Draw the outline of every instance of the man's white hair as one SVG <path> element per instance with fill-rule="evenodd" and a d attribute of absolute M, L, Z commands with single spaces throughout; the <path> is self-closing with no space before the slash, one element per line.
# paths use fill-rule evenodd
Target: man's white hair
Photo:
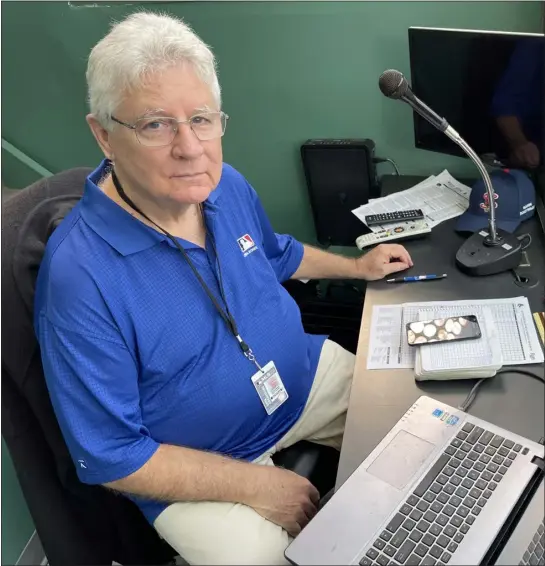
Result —
<path fill-rule="evenodd" d="M 148 12 L 136 12 L 120 22 L 113 25 L 109 33 L 95 45 L 90 54 L 86 73 L 90 111 L 104 128 L 111 129 L 113 123 L 110 118 L 126 95 L 142 86 L 150 75 L 181 63 L 189 63 L 204 83 L 208 85 L 219 109 L 221 105 L 221 93 L 216 71 L 216 62 L 212 51 L 193 31 L 185 22 L 173 16 Z"/>

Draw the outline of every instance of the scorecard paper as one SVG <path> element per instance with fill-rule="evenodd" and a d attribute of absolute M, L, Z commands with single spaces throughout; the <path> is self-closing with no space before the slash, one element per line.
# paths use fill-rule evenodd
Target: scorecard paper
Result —
<path fill-rule="evenodd" d="M 405 326 L 409 322 L 421 320 L 422 313 L 429 313 L 428 319 L 432 319 L 438 310 L 446 316 L 461 316 L 473 314 L 479 319 L 484 317 L 483 308 L 488 308 L 491 312 L 500 342 L 504 365 L 518 365 L 544 362 L 543 352 L 532 317 L 527 297 L 515 297 L 517 298 L 439 302 L 406 303 L 401 305 L 378 305 L 373 307 L 367 364 L 367 369 L 388 369 L 415 368 L 415 349 L 407 344 Z"/>

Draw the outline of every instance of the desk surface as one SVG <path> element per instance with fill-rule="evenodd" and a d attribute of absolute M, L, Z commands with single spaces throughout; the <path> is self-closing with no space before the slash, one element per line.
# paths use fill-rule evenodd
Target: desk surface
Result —
<path fill-rule="evenodd" d="M 381 281 L 368 284 L 366 294 L 357 354 L 357 358 L 337 479 L 337 489 L 349 477 L 419 396 L 426 395 L 456 407 L 465 399 L 475 380 L 415 382 L 413 369 L 383 370 L 366 370 L 371 315 L 374 305 L 420 301 L 478 299 L 524 296 L 528 297 L 532 312 L 544 309 L 545 257 L 545 236 L 538 219 L 534 217 L 520 226 L 516 234 L 531 233 L 532 243 L 527 252 L 532 267 L 519 269 L 535 277 L 534 288 L 524 289 L 515 284 L 513 275 L 509 272 L 485 277 L 475 278 L 463 274 L 455 267 L 455 253 L 465 238 L 454 232 L 455 219 L 443 223 L 435 228 L 429 237 L 404 243 L 412 257 L 415 266 L 406 274 L 447 273 L 449 278 L 435 281 L 392 285 Z M 514 373 L 505 373 L 490 379 L 483 384 L 470 410 L 474 415 L 536 441 L 545 434 L 545 403 L 543 383 L 528 376 Z M 383 195 L 405 189 L 422 180 L 418 177 L 403 177 L 386 176 L 383 181 Z M 543 364 L 523 366 L 533 372 L 543 372 Z"/>

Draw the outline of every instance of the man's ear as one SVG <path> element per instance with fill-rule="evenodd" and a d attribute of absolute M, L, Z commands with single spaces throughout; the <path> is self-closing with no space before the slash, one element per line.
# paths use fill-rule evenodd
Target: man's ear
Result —
<path fill-rule="evenodd" d="M 98 121 L 93 114 L 89 114 L 86 116 L 86 120 L 96 140 L 103 152 L 106 158 L 113 160 L 113 151 L 110 145 L 110 132 L 103 127 Z"/>

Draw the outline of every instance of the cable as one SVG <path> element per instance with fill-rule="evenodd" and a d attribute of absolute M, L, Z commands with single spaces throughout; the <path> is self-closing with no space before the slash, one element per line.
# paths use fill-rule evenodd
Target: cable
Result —
<path fill-rule="evenodd" d="M 476 396 L 478 389 L 487 378 L 482 378 L 477 381 L 464 401 L 464 402 L 457 407 L 458 409 L 464 411 L 462 412 L 467 412 L 469 408 L 472 404 Z"/>
<path fill-rule="evenodd" d="M 519 236 L 517 236 L 517 238 L 519 241 L 523 241 L 524 239 L 528 239 L 528 243 L 524 246 L 522 247 L 522 251 L 526 250 L 531 244 L 532 242 L 532 238 L 530 234 L 528 233 L 526 233 Z"/>
<path fill-rule="evenodd" d="M 393 167 L 398 177 L 400 174 L 399 170 L 395 161 L 389 158 L 373 158 L 373 163 L 377 164 L 386 162 L 390 163 Z"/>
<path fill-rule="evenodd" d="M 496 375 L 504 373 L 517 373 L 529 376 L 530 377 L 537 379 L 545 383 L 545 377 L 527 370 L 515 368 L 511 369 L 507 368 L 506 369 L 502 369 L 497 372 Z"/>
<path fill-rule="evenodd" d="M 391 159 L 387 158 L 386 161 L 387 162 L 389 162 L 393 167 L 396 172 L 396 175 L 399 176 L 400 174 L 399 170 L 395 162 Z"/>
<path fill-rule="evenodd" d="M 488 380 L 490 378 L 480 378 L 475 384 L 466 398 L 458 407 L 458 409 L 467 412 L 470 407 L 473 403 L 475 399 L 479 389 L 483 382 Z M 503 373 L 517 373 L 526 375 L 532 377 L 541 381 L 545 384 L 545 378 L 538 374 L 522 369 L 503 369 L 498 371 L 496 375 Z"/>

